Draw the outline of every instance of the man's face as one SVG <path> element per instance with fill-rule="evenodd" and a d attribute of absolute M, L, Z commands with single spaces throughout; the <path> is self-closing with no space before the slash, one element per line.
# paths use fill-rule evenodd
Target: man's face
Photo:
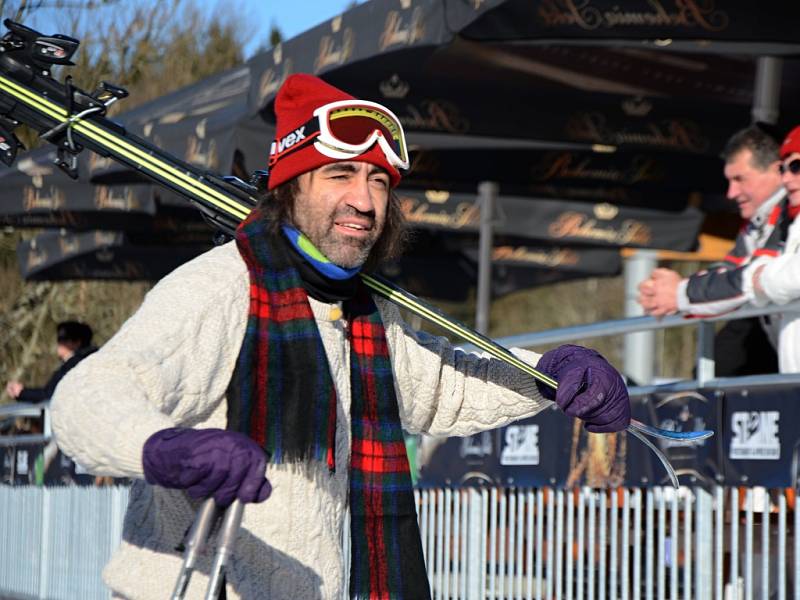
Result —
<path fill-rule="evenodd" d="M 788 167 L 789 164 L 800 159 L 800 153 L 794 152 L 788 156 L 783 160 L 784 170 L 782 177 L 782 181 L 787 192 L 790 202 L 792 206 L 800 206 L 800 174 L 794 174 Z"/>
<path fill-rule="evenodd" d="M 75 352 L 75 344 L 68 342 L 57 342 L 56 349 L 56 353 L 60 360 L 63 362 L 67 360 L 72 357 Z"/>
<path fill-rule="evenodd" d="M 298 179 L 299 189 L 294 202 L 293 217 L 294 225 L 311 240 L 315 247 L 334 263 L 345 268 L 359 267 L 366 261 L 373 246 L 379 238 L 384 227 L 390 191 L 390 177 L 384 170 L 368 163 L 355 161 L 343 161 L 330 164 L 300 175 Z"/>
<path fill-rule="evenodd" d="M 777 160 L 768 169 L 762 170 L 753 165 L 753 155 L 749 149 L 743 149 L 732 157 L 725 165 L 724 173 L 728 183 L 727 197 L 737 203 L 741 218 L 748 220 L 752 218 L 758 209 L 770 196 L 776 192 L 781 183 Z"/>

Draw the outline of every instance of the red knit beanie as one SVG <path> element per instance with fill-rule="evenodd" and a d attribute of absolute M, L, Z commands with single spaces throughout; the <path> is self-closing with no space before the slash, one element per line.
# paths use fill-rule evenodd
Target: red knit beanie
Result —
<path fill-rule="evenodd" d="M 782 143 L 780 150 L 780 158 L 783 159 L 795 152 L 800 152 L 800 125 L 791 130 Z"/>
<path fill-rule="evenodd" d="M 350 95 L 314 76 L 308 74 L 298 73 L 288 77 L 282 85 L 277 94 L 274 107 L 276 118 L 276 141 L 287 139 L 290 144 L 296 140 L 289 137 L 312 118 L 315 109 L 331 102 L 356 99 Z M 297 151 L 287 153 L 270 166 L 268 189 L 271 190 L 301 174 L 341 160 L 324 155 L 316 150 L 313 143 L 308 143 Z M 368 162 L 384 169 L 389 174 L 392 188 L 396 187 L 401 178 L 399 171 L 390 164 L 379 145 L 375 144 L 368 151 L 349 160 Z"/>

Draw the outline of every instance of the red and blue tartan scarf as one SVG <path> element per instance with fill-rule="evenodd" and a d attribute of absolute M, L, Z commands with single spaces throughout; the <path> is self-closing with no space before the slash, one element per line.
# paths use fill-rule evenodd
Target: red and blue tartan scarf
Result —
<path fill-rule="evenodd" d="M 324 461 L 333 472 L 336 424 L 336 393 L 322 341 L 300 274 L 292 263 L 291 250 L 282 235 L 269 235 L 264 215 L 257 209 L 237 228 L 236 243 L 250 273 L 250 301 L 248 321 L 228 400 L 228 428 L 246 433 L 264 448 L 274 463 Z M 430 598 L 417 520 L 411 479 L 395 392 L 390 355 L 380 314 L 369 291 L 360 283 L 355 296 L 343 304 L 350 347 L 351 416 L 352 445 L 349 478 L 349 501 L 351 516 L 351 550 L 350 597 L 361 599 L 407 599 Z"/>

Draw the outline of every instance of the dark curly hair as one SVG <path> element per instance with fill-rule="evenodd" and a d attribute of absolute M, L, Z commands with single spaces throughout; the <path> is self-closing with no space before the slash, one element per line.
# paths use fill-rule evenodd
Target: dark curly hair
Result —
<path fill-rule="evenodd" d="M 89 347 L 91 344 L 93 332 L 90 326 L 84 323 L 76 321 L 64 321 L 57 324 L 56 333 L 57 342 L 75 348 L 80 348 Z"/>
<path fill-rule="evenodd" d="M 392 190 L 388 201 L 386 219 L 382 233 L 371 250 L 368 258 L 363 267 L 364 271 L 373 271 L 385 262 L 398 258 L 404 249 L 408 239 L 408 229 L 405 217 L 401 209 L 399 199 Z M 297 177 L 271 190 L 263 192 L 259 198 L 258 208 L 264 213 L 267 221 L 267 226 L 269 234 L 277 234 L 284 223 L 293 223 L 293 213 L 295 197 L 300 188 Z"/>

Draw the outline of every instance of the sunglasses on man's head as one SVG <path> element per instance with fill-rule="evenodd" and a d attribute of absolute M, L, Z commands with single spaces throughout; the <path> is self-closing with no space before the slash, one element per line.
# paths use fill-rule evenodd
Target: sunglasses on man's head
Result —
<path fill-rule="evenodd" d="M 793 175 L 797 175 L 800 174 L 800 158 L 796 158 L 786 163 L 782 162 L 779 166 L 779 170 L 782 175 L 788 171 Z"/>

